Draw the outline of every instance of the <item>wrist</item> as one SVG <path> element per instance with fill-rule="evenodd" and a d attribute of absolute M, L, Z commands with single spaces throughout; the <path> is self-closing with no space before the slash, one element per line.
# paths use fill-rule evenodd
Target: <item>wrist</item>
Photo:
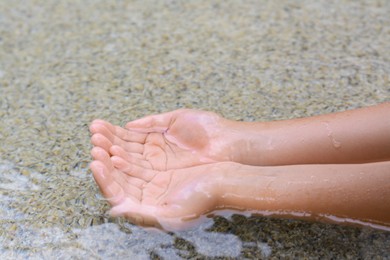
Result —
<path fill-rule="evenodd" d="M 232 153 L 230 160 L 237 163 L 247 165 L 269 165 L 268 153 L 267 149 L 272 149 L 271 139 L 269 133 L 266 129 L 267 128 L 266 123 L 262 122 L 250 122 L 230 121 L 230 120 L 225 124 L 227 125 L 226 129 L 227 133 L 226 136 L 229 136 L 230 144 L 230 149 Z"/>
<path fill-rule="evenodd" d="M 215 184 L 216 208 L 220 209 L 229 208 L 227 209 L 248 210 L 260 210 L 269 208 L 269 204 L 274 201 L 274 195 L 272 191 L 273 190 L 268 188 L 275 178 L 272 174 L 263 174 L 263 168 L 245 165 L 233 162 L 220 163 L 218 173 L 215 177 Z"/>

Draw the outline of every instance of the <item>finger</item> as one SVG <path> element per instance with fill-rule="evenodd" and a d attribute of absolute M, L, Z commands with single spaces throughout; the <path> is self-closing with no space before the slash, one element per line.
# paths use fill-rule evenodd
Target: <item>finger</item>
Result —
<path fill-rule="evenodd" d="M 92 121 L 91 126 L 94 125 L 101 125 L 108 129 L 111 133 L 115 133 L 116 131 L 116 126 L 112 124 L 107 121 L 99 119 L 96 119 Z"/>
<path fill-rule="evenodd" d="M 94 160 L 99 161 L 106 167 L 109 172 L 110 172 L 114 171 L 114 167 L 112 163 L 109 155 L 107 151 L 100 147 L 95 147 L 91 150 L 91 154 Z"/>
<path fill-rule="evenodd" d="M 108 132 L 117 137 L 125 141 L 135 142 L 142 143 L 145 141 L 147 134 L 136 132 L 130 131 L 126 129 L 119 126 L 117 126 L 103 120 L 97 119 L 91 123 L 90 129 L 91 133 L 106 133 Z"/>
<path fill-rule="evenodd" d="M 129 130 L 133 130 L 139 132 L 145 133 L 154 132 L 163 132 L 167 130 L 171 122 L 175 116 L 177 112 L 177 110 L 175 111 L 160 114 L 143 117 L 143 118 L 132 121 L 126 124 L 125 128 Z"/>
<path fill-rule="evenodd" d="M 99 145 L 107 149 L 109 144 L 113 144 L 125 147 L 128 152 L 143 153 L 143 143 L 145 140 L 147 134 L 134 133 L 134 135 L 131 135 L 129 130 L 119 130 L 121 137 L 116 135 L 119 132 L 114 129 L 121 129 L 120 127 L 116 127 L 112 125 L 110 130 L 104 125 L 100 121 L 95 120 L 90 126 L 90 130 L 93 135 L 93 139 L 92 140 Z M 126 135 L 125 132 L 129 132 Z M 127 140 L 122 139 L 126 138 Z M 105 137 L 105 139 L 101 137 Z M 110 131 L 112 130 L 115 132 Z M 99 138 L 95 137 L 98 136 Z"/>
<path fill-rule="evenodd" d="M 90 125 L 89 129 L 92 134 L 100 134 L 106 137 L 111 142 L 113 142 L 114 135 L 112 133 L 104 124 L 95 121 Z"/>
<path fill-rule="evenodd" d="M 108 128 L 114 125 L 112 125 L 112 124 L 107 121 L 100 119 L 96 119 L 92 121 L 91 125 L 96 123 L 97 124 L 102 124 L 108 127 Z"/>
<path fill-rule="evenodd" d="M 90 165 L 90 169 L 92 170 L 94 178 L 102 193 L 105 198 L 107 198 L 109 203 L 114 206 L 120 204 L 124 199 L 124 192 L 120 184 L 116 182 L 103 162 L 99 161 L 93 161 Z"/>
<path fill-rule="evenodd" d="M 124 148 L 125 151 L 129 153 L 133 153 L 142 154 L 144 151 L 144 145 L 139 143 L 131 142 L 125 142 L 121 144 L 116 144 Z"/>
<path fill-rule="evenodd" d="M 104 183 L 112 185 L 122 187 L 120 192 L 121 196 L 129 196 L 138 200 L 140 200 L 142 195 L 141 189 L 144 185 L 144 181 L 124 174 L 118 171 L 114 168 L 108 155 L 105 151 L 100 148 L 94 148 L 92 152 L 95 162 L 91 166 L 92 171 L 93 169 L 95 179 L 102 191 L 109 186 L 101 186 L 100 184 Z M 109 196 L 105 196 L 110 200 L 110 198 L 113 194 L 112 193 L 113 191 L 115 196 L 118 196 L 114 192 L 120 190 L 114 187 Z M 103 170 L 95 167 L 96 163 L 101 168 L 103 168 Z M 110 181 L 103 182 L 103 176 L 105 179 Z M 102 180 L 99 183 L 98 180 Z"/>
<path fill-rule="evenodd" d="M 130 199 L 126 199 L 126 197 L 121 203 L 116 205 L 112 207 L 110 211 L 109 210 L 110 215 L 117 217 L 119 216 L 123 216 L 128 214 L 128 218 L 132 219 L 131 214 L 136 208 L 140 207 L 140 203 L 141 202 Z"/>
<path fill-rule="evenodd" d="M 95 133 L 97 134 L 93 134 L 91 138 L 91 142 L 94 146 L 103 148 L 107 153 L 112 145 L 111 141 L 106 137 L 103 135 L 99 133 Z"/>
<path fill-rule="evenodd" d="M 93 134 L 95 133 L 93 130 L 92 126 L 97 125 L 105 125 L 105 121 L 104 120 L 96 119 L 92 121 L 89 127 L 90 132 Z"/>
<path fill-rule="evenodd" d="M 134 164 L 129 163 L 120 157 L 116 156 L 111 156 L 111 160 L 115 168 L 129 175 L 140 179 L 148 182 L 148 181 L 152 180 L 155 175 L 155 171 L 141 167 Z"/>
<path fill-rule="evenodd" d="M 115 135 L 125 141 L 131 142 L 144 143 L 147 136 L 147 134 L 133 131 L 126 129 L 123 128 L 119 126 L 115 126 L 114 129 L 114 131 Z"/>
<path fill-rule="evenodd" d="M 114 216 L 123 216 L 125 217 L 135 224 L 139 225 L 148 226 L 159 226 L 159 222 L 157 217 L 158 215 L 158 208 L 154 205 L 143 205 L 143 203 L 140 205 L 131 201 L 130 201 L 114 207 L 110 210 L 110 214 Z"/>
<path fill-rule="evenodd" d="M 110 153 L 113 155 L 120 157 L 128 162 L 128 163 L 137 165 L 144 168 L 152 169 L 152 167 L 150 163 L 141 157 L 136 157 L 126 151 L 120 146 L 115 145 L 110 148 Z"/>

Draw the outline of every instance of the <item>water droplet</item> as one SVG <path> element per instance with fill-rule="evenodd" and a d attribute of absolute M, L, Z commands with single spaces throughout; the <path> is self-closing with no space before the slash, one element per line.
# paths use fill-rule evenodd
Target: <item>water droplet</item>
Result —
<path fill-rule="evenodd" d="M 326 122 L 322 122 L 322 123 L 325 127 L 327 132 L 327 135 L 331 141 L 334 148 L 337 149 L 341 148 L 341 142 L 340 142 L 334 138 L 332 129 L 331 128 L 328 122 L 324 121 Z"/>
<path fill-rule="evenodd" d="M 340 142 L 336 140 L 332 137 L 331 136 L 332 140 L 332 141 L 334 148 L 339 149 L 341 148 L 341 142 Z"/>

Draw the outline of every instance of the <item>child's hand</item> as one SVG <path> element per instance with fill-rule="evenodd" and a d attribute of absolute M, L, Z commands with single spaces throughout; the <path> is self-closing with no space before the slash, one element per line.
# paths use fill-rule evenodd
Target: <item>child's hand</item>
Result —
<path fill-rule="evenodd" d="M 108 152 L 96 146 L 92 151 L 92 155 L 95 161 L 91 163 L 91 168 L 95 179 L 104 196 L 105 196 L 112 207 L 110 213 L 115 216 L 123 216 L 129 219 L 136 224 L 151 226 L 160 226 L 168 230 L 182 229 L 190 223 L 189 220 L 194 219 L 207 212 L 211 211 L 216 208 L 215 182 L 213 177 L 218 169 L 214 164 L 209 164 L 190 168 L 165 171 L 157 171 L 140 167 L 129 163 L 121 157 L 115 156 L 110 158 Z"/>
<path fill-rule="evenodd" d="M 231 161 L 235 151 L 232 147 L 226 124 L 227 120 L 214 113 L 187 109 L 181 109 L 172 112 L 150 116 L 130 122 L 124 128 L 116 126 L 102 120 L 95 120 L 91 125 L 90 129 L 92 134 L 92 143 L 96 146 L 103 147 L 109 154 L 120 156 L 130 163 L 146 168 L 163 171 L 173 169 L 177 169 L 205 164 L 214 162 Z"/>

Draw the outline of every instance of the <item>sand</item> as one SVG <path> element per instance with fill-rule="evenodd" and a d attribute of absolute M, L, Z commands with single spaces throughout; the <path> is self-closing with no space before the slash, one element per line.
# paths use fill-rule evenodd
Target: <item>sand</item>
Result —
<path fill-rule="evenodd" d="M 250 121 L 267 121 L 314 115 L 371 105 L 390 100 L 390 1 L 384 1 L 174 1 L 101 1 L 89 0 L 55 1 L 20 1 L 2 0 L 0 6 L 0 258 L 56 258 L 105 259 L 136 258 L 140 259 L 211 258 L 358 258 L 389 257 L 390 234 L 376 230 L 308 222 L 243 216 L 216 217 L 196 230 L 174 234 L 157 233 L 138 228 L 121 219 L 110 218 L 106 213 L 107 205 L 101 198 L 88 169 L 90 144 L 88 126 L 93 119 L 102 118 L 121 125 L 140 116 L 167 111 L 182 107 L 211 110 L 231 119 Z"/>

